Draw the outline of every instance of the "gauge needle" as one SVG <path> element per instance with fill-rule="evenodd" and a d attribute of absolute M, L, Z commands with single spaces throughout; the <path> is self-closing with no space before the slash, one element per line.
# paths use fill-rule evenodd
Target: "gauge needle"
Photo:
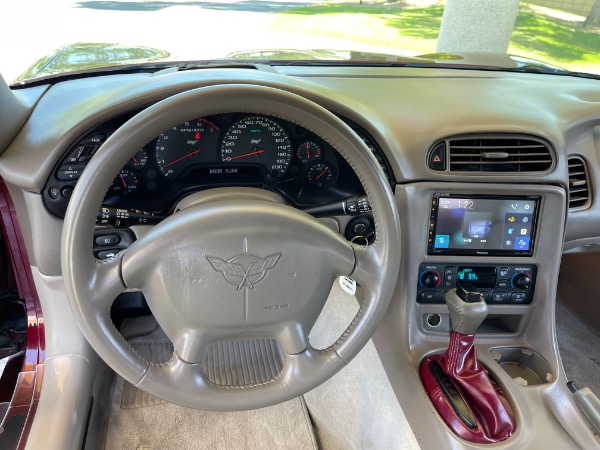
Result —
<path fill-rule="evenodd" d="M 254 155 L 260 154 L 265 152 L 265 150 L 258 150 L 256 151 L 255 151 L 231 157 L 228 157 L 223 160 L 228 161 L 229 161 L 240 158 L 249 156 Z"/>
<path fill-rule="evenodd" d="M 168 163 L 161 167 L 163 169 L 169 166 L 181 161 L 198 153 L 202 150 L 198 149 L 188 154 L 169 163 Z"/>
<path fill-rule="evenodd" d="M 308 142 L 306 143 L 307 155 L 307 159 L 310 159 L 311 158 L 310 154 L 310 150 Z"/>
<path fill-rule="evenodd" d="M 136 163 L 138 162 L 137 157 L 136 159 L 135 154 L 132 158 L 133 162 Z"/>
<path fill-rule="evenodd" d="M 317 180 L 319 179 L 324 175 L 326 174 L 329 169 L 327 167 L 326 169 L 322 171 L 319 175 L 318 174 L 316 178 Z"/>
<path fill-rule="evenodd" d="M 127 189 L 127 185 L 125 180 L 122 174 L 119 175 L 123 185 L 125 189 Z"/>

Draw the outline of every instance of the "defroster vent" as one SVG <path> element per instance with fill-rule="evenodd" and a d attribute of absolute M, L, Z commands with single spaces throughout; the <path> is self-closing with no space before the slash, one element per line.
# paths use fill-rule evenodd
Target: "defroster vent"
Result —
<path fill-rule="evenodd" d="M 580 156 L 570 156 L 568 160 L 569 186 L 569 209 L 572 210 L 586 209 L 590 204 L 590 196 L 589 179 L 585 161 Z"/>
<path fill-rule="evenodd" d="M 495 173 L 526 172 L 549 172 L 554 166 L 553 154 L 548 143 L 540 139 L 526 135 L 472 135 L 449 138 L 435 143 L 429 153 L 440 152 L 440 146 L 444 145 L 448 160 L 448 167 L 451 172 L 491 172 Z"/>

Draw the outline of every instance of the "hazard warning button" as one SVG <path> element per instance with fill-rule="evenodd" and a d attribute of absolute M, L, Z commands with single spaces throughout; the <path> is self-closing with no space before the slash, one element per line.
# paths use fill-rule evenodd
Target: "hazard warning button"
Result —
<path fill-rule="evenodd" d="M 430 169 L 438 171 L 442 171 L 446 170 L 446 146 L 445 142 L 441 142 L 434 146 L 431 150 L 428 156 L 428 165 Z"/>

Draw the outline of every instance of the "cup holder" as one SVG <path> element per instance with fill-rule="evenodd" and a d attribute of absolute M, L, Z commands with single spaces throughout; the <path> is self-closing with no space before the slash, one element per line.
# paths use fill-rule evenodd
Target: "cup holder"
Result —
<path fill-rule="evenodd" d="M 516 348 L 504 347 L 506 348 L 495 348 L 490 350 L 490 354 L 508 375 L 512 377 L 515 382 L 524 386 L 529 386 L 545 384 L 554 381 L 555 377 L 547 361 L 540 355 L 531 349 L 518 347 Z"/>

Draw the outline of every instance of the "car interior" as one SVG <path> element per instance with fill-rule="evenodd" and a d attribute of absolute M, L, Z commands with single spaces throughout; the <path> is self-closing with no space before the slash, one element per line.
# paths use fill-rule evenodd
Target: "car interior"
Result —
<path fill-rule="evenodd" d="M 468 68 L 408 67 L 383 64 L 346 65 L 237 63 L 233 65 L 170 68 L 148 67 L 80 73 L 10 86 L 0 77 L 0 207 L 4 248 L 0 273 L 3 332 L 11 349 L 1 378 L 2 448 L 55 449 L 277 448 L 568 449 L 600 448 L 600 379 L 598 278 L 600 234 L 600 87 L 596 79 Z"/>

